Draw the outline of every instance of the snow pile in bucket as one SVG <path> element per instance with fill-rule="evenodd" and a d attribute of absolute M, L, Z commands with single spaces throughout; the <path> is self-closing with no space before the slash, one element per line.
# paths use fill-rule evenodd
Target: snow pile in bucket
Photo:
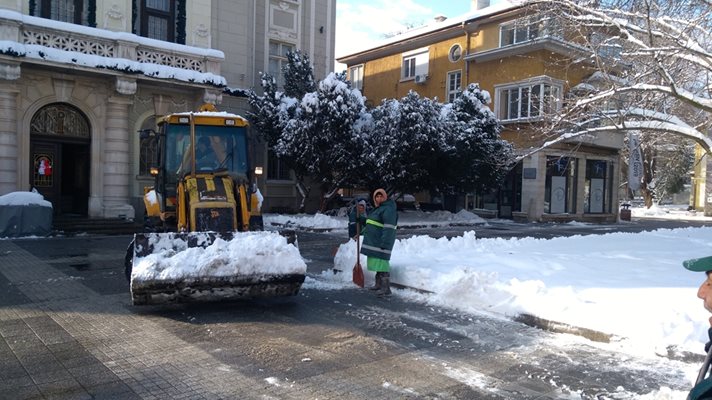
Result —
<path fill-rule="evenodd" d="M 274 232 L 245 232 L 235 234 L 234 238 L 229 241 L 218 238 L 209 247 L 188 247 L 184 240 L 176 239 L 173 234 L 161 234 L 151 235 L 151 242 L 154 252 L 146 257 L 137 258 L 132 271 L 132 280 L 171 280 L 192 277 L 220 277 L 240 275 L 269 275 L 306 274 L 306 265 L 297 248 L 293 244 L 288 244 L 286 238 Z"/>

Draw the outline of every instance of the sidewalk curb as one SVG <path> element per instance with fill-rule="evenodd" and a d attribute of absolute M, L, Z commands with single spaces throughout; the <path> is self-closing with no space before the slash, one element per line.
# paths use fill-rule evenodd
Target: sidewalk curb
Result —
<path fill-rule="evenodd" d="M 477 227 L 486 225 L 486 223 L 462 223 L 455 222 L 451 223 L 416 224 L 410 225 L 397 225 L 399 230 L 419 229 L 430 228 L 457 227 Z M 332 228 L 318 228 L 300 227 L 295 225 L 271 222 L 268 226 L 271 228 L 282 229 L 292 229 L 298 232 L 301 231 L 315 233 L 323 233 L 337 231 L 343 231 L 347 229 L 346 227 Z"/>
<path fill-rule="evenodd" d="M 513 320 L 532 327 L 556 333 L 567 333 L 583 337 L 595 342 L 605 343 L 609 343 L 617 336 L 591 329 L 578 327 L 555 321 L 549 320 L 525 313 L 526 314 L 519 314 L 513 318 Z"/>
<path fill-rule="evenodd" d="M 565 333 L 580 336 L 595 342 L 606 343 L 610 343 L 619 339 L 618 336 L 587 328 L 583 328 L 570 325 L 537 317 L 530 314 L 519 314 L 513 318 L 513 320 L 535 328 L 556 333 Z M 678 361 L 689 364 L 693 364 L 702 363 L 705 358 L 703 354 L 692 353 L 688 351 L 676 351 L 675 346 L 669 346 L 666 354 L 656 353 L 658 356 L 672 360 Z"/>
<path fill-rule="evenodd" d="M 534 328 L 556 333 L 567 333 L 583 337 L 592 341 L 603 343 L 609 343 L 617 336 L 591 329 L 578 327 L 567 324 L 538 317 L 531 314 L 524 313 L 513 316 L 512 320 Z M 436 294 L 434 292 L 405 285 L 392 281 L 391 286 L 398 289 L 406 289 L 415 291 L 422 294 Z M 333 268 L 334 274 L 344 271 Z"/>

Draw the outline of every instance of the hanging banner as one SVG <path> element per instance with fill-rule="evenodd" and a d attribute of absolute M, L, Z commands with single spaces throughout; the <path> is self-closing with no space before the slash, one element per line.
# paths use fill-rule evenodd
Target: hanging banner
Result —
<path fill-rule="evenodd" d="M 629 149 L 628 181 L 628 188 L 633 191 L 640 189 L 643 176 L 643 161 L 638 134 L 634 133 L 629 133 L 628 137 Z"/>

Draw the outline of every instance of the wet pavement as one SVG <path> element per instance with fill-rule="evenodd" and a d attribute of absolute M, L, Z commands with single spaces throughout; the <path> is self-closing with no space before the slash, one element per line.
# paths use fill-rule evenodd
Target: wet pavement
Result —
<path fill-rule="evenodd" d="M 123 258 L 130 236 L 82 236 L 0 241 L 0 399 L 94 399 L 367 399 L 633 399 L 665 387 L 681 391 L 688 389 L 689 376 L 698 366 L 662 357 L 634 358 L 579 337 L 551 333 L 496 316 L 466 313 L 435 307 L 397 295 L 386 301 L 367 291 L 355 289 L 331 289 L 313 278 L 331 267 L 334 247 L 346 237 L 344 233 L 300 233 L 299 246 L 308 263 L 310 277 L 298 297 L 228 303 L 137 307 L 130 305 L 129 288 L 123 276 Z M 608 232 L 604 226 L 557 226 L 539 230 L 530 225 L 490 224 L 490 235 L 507 231 L 513 236 L 540 231 L 542 235 Z M 424 234 L 447 237 L 470 227 L 401 231 L 401 235 Z M 479 227 L 477 237 L 487 237 L 487 227 Z"/>

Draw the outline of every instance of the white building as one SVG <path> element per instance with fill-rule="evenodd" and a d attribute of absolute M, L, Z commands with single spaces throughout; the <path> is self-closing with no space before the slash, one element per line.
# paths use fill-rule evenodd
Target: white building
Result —
<path fill-rule="evenodd" d="M 0 195 L 15 191 L 36 188 L 53 204 L 56 214 L 134 218 L 142 209 L 143 187 L 152 183 L 147 169 L 153 161 L 150 146 L 139 141 L 137 130 L 155 127 L 155 117 L 170 112 L 194 110 L 204 102 L 217 104 L 219 109 L 245 115 L 249 107 L 245 98 L 233 95 L 243 89 L 259 88 L 259 72 L 278 72 L 287 50 L 298 49 L 309 55 L 313 62 L 316 78 L 320 79 L 333 70 L 335 17 L 335 0 L 29 0 L 0 0 Z M 266 150 L 255 145 L 252 156 L 255 165 L 263 165 L 267 171 L 260 183 L 267 204 L 293 204 L 295 193 L 288 172 L 278 172 L 278 162 L 268 160 Z"/>

